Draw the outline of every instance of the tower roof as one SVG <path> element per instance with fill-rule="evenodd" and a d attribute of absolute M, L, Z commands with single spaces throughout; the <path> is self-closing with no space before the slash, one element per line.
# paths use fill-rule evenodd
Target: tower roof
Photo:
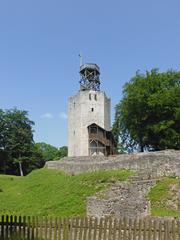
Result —
<path fill-rule="evenodd" d="M 80 67 L 80 72 L 82 72 L 86 69 L 92 70 L 96 70 L 100 75 L 100 69 L 98 65 L 93 63 L 85 63 L 87 64 L 82 64 Z"/>

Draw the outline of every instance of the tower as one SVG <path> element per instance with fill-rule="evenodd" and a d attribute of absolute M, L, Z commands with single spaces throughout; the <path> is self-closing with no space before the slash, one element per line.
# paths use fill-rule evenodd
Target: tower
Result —
<path fill-rule="evenodd" d="M 70 97 L 68 101 L 68 156 L 78 156 L 101 155 L 106 155 L 113 154 L 114 150 L 114 142 L 113 137 L 110 130 L 110 122 L 111 124 L 110 115 L 110 100 L 104 92 L 100 91 L 100 69 L 97 65 L 92 63 L 82 64 L 80 67 L 80 89 L 78 93 L 74 96 Z"/>

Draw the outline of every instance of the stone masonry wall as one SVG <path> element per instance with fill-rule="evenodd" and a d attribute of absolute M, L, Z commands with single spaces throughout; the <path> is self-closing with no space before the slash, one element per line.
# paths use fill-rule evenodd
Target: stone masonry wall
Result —
<path fill-rule="evenodd" d="M 180 176 L 180 151 L 170 150 L 165 150 L 167 151 L 151 152 L 140 153 L 128 154 L 122 154 L 115 156 L 105 157 L 101 156 L 75 157 L 66 157 L 60 160 L 56 161 L 50 161 L 46 162 L 46 167 L 50 169 L 59 169 L 64 171 L 70 174 L 79 174 L 85 172 L 89 172 L 102 170 L 119 169 L 129 169 L 133 170 L 152 169 L 152 174 L 156 174 L 158 176 L 167 175 L 171 175 Z"/>
<path fill-rule="evenodd" d="M 157 180 L 162 176 L 175 176 L 180 177 L 180 151 L 170 150 L 165 151 L 129 154 L 124 154 L 111 157 L 95 156 L 97 157 L 67 157 L 57 161 L 51 161 L 46 163 L 46 166 L 51 169 L 59 169 L 73 175 L 85 172 L 115 169 L 128 169 L 136 171 L 136 175 L 132 176 L 127 182 L 117 182 L 104 191 L 100 192 L 95 196 L 89 197 L 87 199 L 87 216 L 93 216 L 100 217 L 113 216 L 119 218 L 125 216 L 131 218 L 142 218 L 148 216 L 150 213 L 150 204 L 146 196 L 151 187 L 155 185 Z"/>
<path fill-rule="evenodd" d="M 128 181 L 124 182 L 118 182 L 114 184 L 106 190 L 99 193 L 95 196 L 87 198 L 87 215 L 90 216 L 102 217 L 113 216 L 117 218 L 127 217 L 130 218 L 137 218 L 135 217 L 142 218 L 150 215 L 150 202 L 146 199 L 146 195 L 152 186 L 153 187 L 156 183 L 156 179 L 150 177 L 150 171 L 147 175 L 147 171 L 140 170 L 135 176 L 131 177 Z"/>

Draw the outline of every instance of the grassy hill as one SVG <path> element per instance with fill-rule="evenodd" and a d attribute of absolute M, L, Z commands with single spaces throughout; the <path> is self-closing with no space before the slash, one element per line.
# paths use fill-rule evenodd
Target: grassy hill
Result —
<path fill-rule="evenodd" d="M 149 200 L 150 198 L 151 206 L 151 211 L 152 215 L 157 216 L 179 216 L 180 218 L 180 178 L 169 177 L 165 177 L 160 180 L 155 187 L 152 188 L 148 195 Z"/>
<path fill-rule="evenodd" d="M 84 216 L 86 209 L 86 197 L 90 196 L 103 189 L 109 184 L 117 180 L 126 180 L 132 173 L 129 171 L 124 170 L 102 171 L 103 172 L 86 173 L 75 176 L 71 176 L 59 171 L 46 169 L 35 170 L 26 177 L 21 177 L 5 175 L 0 175 L 0 213 L 16 214 L 40 216 L 44 215 L 53 216 L 61 216 L 61 217 L 77 215 Z"/>
<path fill-rule="evenodd" d="M 26 177 L 21 177 L 5 175 L 0 175 L 0 213 L 16 214 L 40 216 L 56 216 L 62 217 L 78 215 L 81 216 L 85 215 L 86 209 L 86 197 L 92 195 L 108 186 L 110 184 L 118 180 L 126 180 L 132 173 L 132 172 L 124 170 L 103 171 L 99 172 L 81 174 L 74 176 L 70 176 L 62 172 L 45 168 L 34 171 Z M 152 215 L 159 216 L 180 216 L 180 178 L 171 178 L 167 177 L 162 179 L 150 192 L 148 196 L 151 202 L 151 208 Z"/>

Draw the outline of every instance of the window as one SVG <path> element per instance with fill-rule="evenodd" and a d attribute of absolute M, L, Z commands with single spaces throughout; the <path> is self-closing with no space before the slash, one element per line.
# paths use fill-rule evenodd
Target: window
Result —
<path fill-rule="evenodd" d="M 90 133 L 97 133 L 97 127 L 91 127 L 90 129 Z"/>
<path fill-rule="evenodd" d="M 92 113 L 94 110 L 94 108 L 91 108 Z"/>
<path fill-rule="evenodd" d="M 91 100 L 91 94 L 89 94 L 89 100 Z"/>
<path fill-rule="evenodd" d="M 73 133 L 74 133 L 75 136 L 75 129 Z"/>
<path fill-rule="evenodd" d="M 97 95 L 95 93 L 94 98 L 96 102 L 97 100 Z"/>
<path fill-rule="evenodd" d="M 74 109 L 76 104 L 74 101 Z"/>

